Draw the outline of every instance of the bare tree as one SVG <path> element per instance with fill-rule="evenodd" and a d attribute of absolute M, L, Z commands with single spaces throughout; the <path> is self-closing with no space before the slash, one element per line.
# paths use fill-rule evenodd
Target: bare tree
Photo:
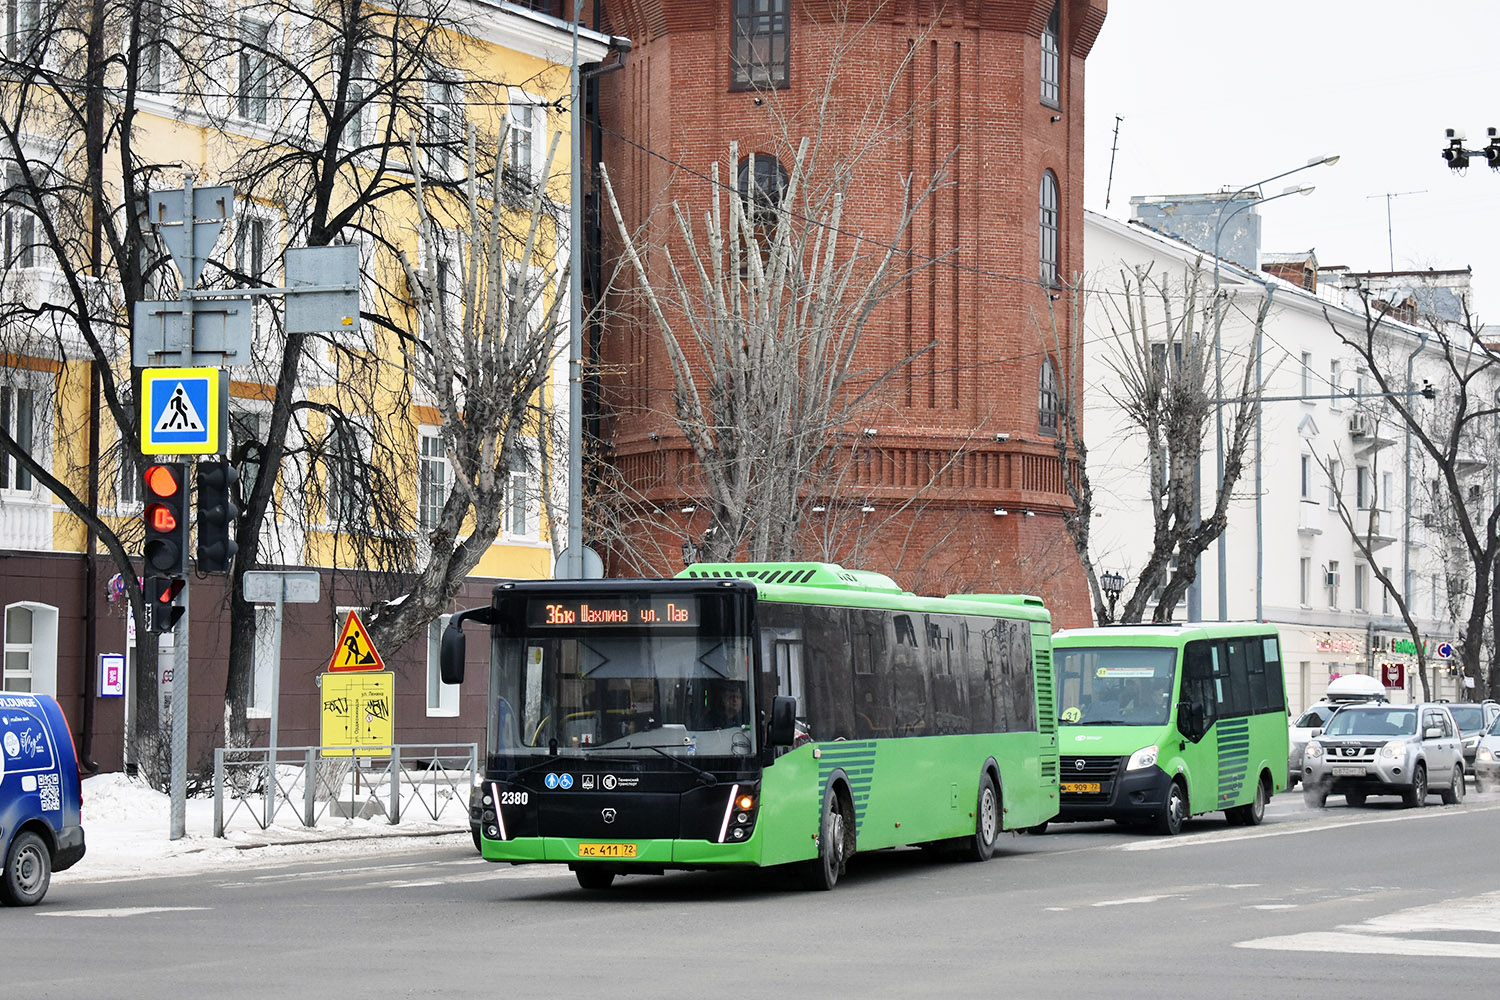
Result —
<path fill-rule="evenodd" d="M 1105 362 L 1117 380 L 1104 392 L 1124 417 L 1145 450 L 1152 542 L 1118 618 L 1125 622 L 1140 622 L 1151 604 L 1151 620 L 1165 623 L 1196 577 L 1198 558 L 1227 527 L 1229 505 L 1239 482 L 1261 395 L 1255 379 L 1256 356 L 1270 301 L 1262 298 L 1247 349 L 1240 358 L 1237 391 L 1231 399 L 1216 399 L 1215 365 L 1228 300 L 1204 299 L 1204 273 L 1199 260 L 1174 282 L 1170 275 L 1155 276 L 1149 266 L 1122 273 L 1118 289 L 1103 295 L 1113 351 Z M 1077 477 L 1068 476 L 1067 487 L 1075 508 L 1064 521 L 1086 570 L 1097 617 L 1108 621 L 1109 607 L 1100 588 L 1090 524 L 1095 502 L 1081 430 L 1081 397 L 1077 348 L 1084 340 L 1078 332 L 1071 338 L 1073 357 L 1063 358 L 1055 323 L 1051 335 L 1059 371 L 1075 373 L 1064 383 L 1057 451 L 1064 462 L 1077 462 Z M 1222 476 L 1206 518 L 1200 507 L 1200 471 L 1208 422 L 1220 407 L 1230 408 Z"/>
<path fill-rule="evenodd" d="M 1407 496 L 1407 503 L 1427 506 L 1422 516 L 1428 534 L 1445 547 L 1443 577 L 1454 617 L 1460 621 L 1460 661 L 1466 675 L 1492 698 L 1500 692 L 1500 665 L 1491 646 L 1487 678 L 1480 675 L 1487 644 L 1486 622 L 1491 610 L 1495 574 L 1500 563 L 1500 498 L 1493 487 L 1474 478 L 1481 469 L 1493 469 L 1500 458 L 1500 396 L 1500 357 L 1484 339 L 1466 304 L 1456 321 L 1445 323 L 1431 317 L 1414 317 L 1424 330 L 1418 335 L 1398 330 L 1391 321 L 1392 306 L 1366 287 L 1359 290 L 1365 313 L 1364 329 L 1351 333 L 1330 322 L 1331 329 L 1357 354 L 1379 390 L 1394 425 L 1409 433 L 1431 476 L 1429 499 Z M 1381 575 L 1386 591 L 1405 605 L 1407 582 L 1390 580 Z M 1422 392 L 1414 383 L 1412 361 L 1422 364 L 1422 381 L 1431 383 L 1433 393 Z M 1423 644 L 1410 615 L 1402 612 L 1419 651 Z M 1410 353 L 1397 349 L 1397 345 L 1408 345 Z"/>

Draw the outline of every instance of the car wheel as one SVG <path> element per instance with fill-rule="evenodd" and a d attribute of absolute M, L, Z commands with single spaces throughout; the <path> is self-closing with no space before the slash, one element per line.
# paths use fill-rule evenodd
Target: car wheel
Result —
<path fill-rule="evenodd" d="M 1361 807 L 1365 805 L 1367 800 L 1367 793 L 1360 792 L 1358 793 L 1346 793 L 1344 797 L 1348 806 L 1353 807 Z"/>
<path fill-rule="evenodd" d="M 1165 802 L 1155 821 L 1155 830 L 1159 835 L 1174 836 L 1178 834 L 1184 821 L 1187 817 L 1188 803 L 1185 791 L 1180 783 L 1172 781 L 1169 786 Z"/>
<path fill-rule="evenodd" d="M 1442 800 L 1445 805 L 1453 805 L 1462 803 L 1466 790 L 1466 780 L 1462 765 L 1455 765 L 1454 770 L 1454 775 L 1449 789 L 1445 790 L 1442 795 Z"/>
<path fill-rule="evenodd" d="M 50 884 L 51 868 L 51 854 L 45 842 L 35 832 L 27 831 L 19 834 L 13 840 L 4 860 L 4 871 L 0 878 L 0 898 L 6 905 L 21 906 L 33 906 L 44 897 Z"/>
<path fill-rule="evenodd" d="M 1428 791 L 1426 767 L 1424 763 L 1419 762 L 1414 769 L 1411 789 L 1402 795 L 1406 806 L 1414 808 L 1424 806 Z"/>
<path fill-rule="evenodd" d="M 1327 792 L 1320 787 L 1304 783 L 1304 790 L 1303 795 L 1306 806 L 1313 809 L 1322 809 L 1326 807 Z"/>

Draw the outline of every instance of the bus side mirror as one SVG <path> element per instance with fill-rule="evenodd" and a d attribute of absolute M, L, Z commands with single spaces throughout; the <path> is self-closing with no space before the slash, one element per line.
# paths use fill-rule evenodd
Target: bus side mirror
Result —
<path fill-rule="evenodd" d="M 441 638 L 440 651 L 440 671 L 441 679 L 444 684 L 456 685 L 463 682 L 465 673 L 466 643 L 461 620 L 455 615 L 444 630 Z"/>
<path fill-rule="evenodd" d="M 1203 708 L 1188 701 L 1183 701 L 1178 703 L 1177 722 L 1177 729 L 1192 742 L 1196 742 L 1203 736 L 1205 728 Z"/>
<path fill-rule="evenodd" d="M 788 696 L 777 696 L 772 699 L 769 743 L 773 746 L 793 746 L 796 738 L 796 699 Z"/>

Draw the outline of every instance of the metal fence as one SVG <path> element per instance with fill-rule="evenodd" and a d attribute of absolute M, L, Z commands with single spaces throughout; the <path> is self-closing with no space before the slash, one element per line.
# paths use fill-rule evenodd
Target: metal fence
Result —
<path fill-rule="evenodd" d="M 358 758 L 350 747 L 278 747 L 272 761 L 270 748 L 214 749 L 214 836 L 221 837 L 238 820 L 264 830 L 284 816 L 306 827 L 316 827 L 321 820 L 384 817 L 391 824 L 398 824 L 406 811 L 418 807 L 435 822 L 457 807 L 467 824 L 469 794 L 477 764 L 477 744 L 408 744 L 358 748 Z"/>

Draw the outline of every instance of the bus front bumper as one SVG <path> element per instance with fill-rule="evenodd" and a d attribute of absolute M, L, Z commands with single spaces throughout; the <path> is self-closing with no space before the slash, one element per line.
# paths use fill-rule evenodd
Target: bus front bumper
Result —
<path fill-rule="evenodd" d="M 1111 819 L 1150 819 L 1158 815 L 1164 806 L 1172 778 L 1158 767 L 1153 766 L 1130 771 L 1120 770 L 1115 778 L 1101 782 L 1100 792 L 1075 793 L 1064 791 L 1060 794 L 1059 822 L 1101 821 Z M 1068 783 L 1065 774 L 1062 783 Z"/>
<path fill-rule="evenodd" d="M 753 835 L 747 843 L 727 844 L 690 840 L 583 841 L 552 837 L 525 837 L 502 841 L 484 838 L 481 852 L 485 860 L 515 863 L 560 863 L 572 866 L 596 864 L 620 870 L 655 870 L 754 865 L 761 864 L 761 850 Z"/>

